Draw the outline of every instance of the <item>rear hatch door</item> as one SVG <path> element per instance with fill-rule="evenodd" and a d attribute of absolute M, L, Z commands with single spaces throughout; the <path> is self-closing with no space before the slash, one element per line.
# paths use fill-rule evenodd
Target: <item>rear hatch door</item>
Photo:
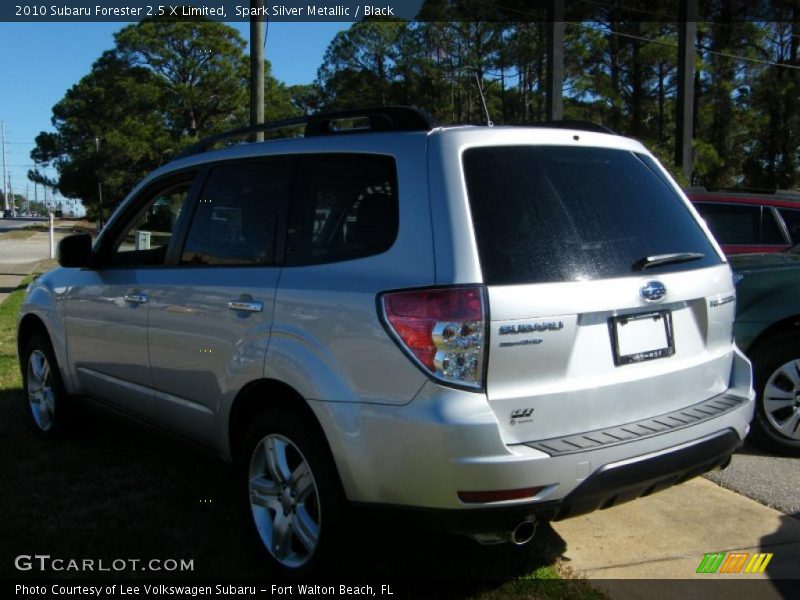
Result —
<path fill-rule="evenodd" d="M 487 287 L 490 318 L 486 372 L 487 395 L 508 443 L 529 442 L 613 427 L 661 415 L 699 403 L 727 389 L 731 365 L 731 327 L 735 302 L 730 272 L 690 207 L 650 155 L 625 149 L 580 146 L 514 145 L 467 148 L 462 155 L 465 182 L 483 279 Z"/>

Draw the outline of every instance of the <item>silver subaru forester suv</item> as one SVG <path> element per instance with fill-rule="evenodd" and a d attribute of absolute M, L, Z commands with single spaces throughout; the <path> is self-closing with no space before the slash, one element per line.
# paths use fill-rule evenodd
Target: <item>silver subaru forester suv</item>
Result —
<path fill-rule="evenodd" d="M 261 130 L 304 127 L 305 136 L 211 148 L 226 136 L 205 140 L 146 178 L 126 197 L 94 244 L 88 235 L 69 236 L 59 244 L 60 267 L 37 279 L 28 289 L 19 319 L 19 355 L 32 416 L 39 431 L 49 436 L 64 431 L 75 397 L 88 397 L 204 444 L 241 467 L 241 492 L 249 501 L 255 533 L 277 566 L 296 574 L 316 567 L 345 534 L 342 512 L 362 505 L 411 514 L 484 543 L 527 542 L 538 520 L 556 519 L 618 504 L 725 465 L 747 433 L 753 412 L 750 365 L 731 340 L 735 295 L 731 272 L 716 242 L 669 174 L 641 144 L 593 126 L 562 122 L 530 127 L 439 127 L 423 112 L 401 107 L 316 115 L 260 126 Z M 229 136 L 253 135 L 252 127 Z"/>

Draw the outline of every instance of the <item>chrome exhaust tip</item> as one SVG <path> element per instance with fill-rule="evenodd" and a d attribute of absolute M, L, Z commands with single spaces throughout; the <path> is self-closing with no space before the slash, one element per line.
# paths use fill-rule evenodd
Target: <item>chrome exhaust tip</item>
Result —
<path fill-rule="evenodd" d="M 531 541 L 535 534 L 536 530 L 536 522 L 531 520 L 526 520 L 517 525 L 511 534 L 511 542 L 516 545 L 524 545 Z"/>
<path fill-rule="evenodd" d="M 534 537 L 537 525 L 537 521 L 532 517 L 520 523 L 511 531 L 503 531 L 487 532 L 470 534 L 469 537 L 482 545 L 496 545 L 510 542 L 519 546 L 526 544 Z"/>

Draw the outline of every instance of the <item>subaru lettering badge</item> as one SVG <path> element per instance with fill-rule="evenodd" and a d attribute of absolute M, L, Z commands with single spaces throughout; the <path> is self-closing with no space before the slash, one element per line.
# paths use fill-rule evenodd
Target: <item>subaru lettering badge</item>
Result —
<path fill-rule="evenodd" d="M 663 283 L 656 281 L 648 281 L 640 290 L 640 295 L 646 302 L 650 302 L 652 303 L 661 301 L 665 297 L 667 290 Z"/>

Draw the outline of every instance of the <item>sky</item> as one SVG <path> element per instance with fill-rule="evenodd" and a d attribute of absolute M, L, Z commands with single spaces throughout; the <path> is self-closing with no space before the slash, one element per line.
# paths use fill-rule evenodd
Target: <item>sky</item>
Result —
<path fill-rule="evenodd" d="M 0 22 L 0 54 L 3 58 L 0 70 L 0 121 L 4 121 L 6 145 L 6 168 L 11 177 L 12 192 L 25 194 L 27 185 L 33 199 L 33 184 L 28 182 L 26 174 L 31 165 L 30 152 L 34 145 L 34 137 L 41 131 L 53 131 L 50 121 L 52 106 L 60 100 L 68 89 L 89 72 L 93 63 L 104 51 L 113 47 L 113 34 L 128 23 L 16 23 Z M 265 54 L 272 66 L 272 75 L 289 85 L 312 82 L 328 45 L 338 31 L 346 29 L 351 23 L 301 22 L 286 23 L 274 22 L 268 26 Z M 249 22 L 229 23 L 237 29 L 249 44 Z M 55 170 L 49 170 L 48 174 L 55 177 Z"/>

